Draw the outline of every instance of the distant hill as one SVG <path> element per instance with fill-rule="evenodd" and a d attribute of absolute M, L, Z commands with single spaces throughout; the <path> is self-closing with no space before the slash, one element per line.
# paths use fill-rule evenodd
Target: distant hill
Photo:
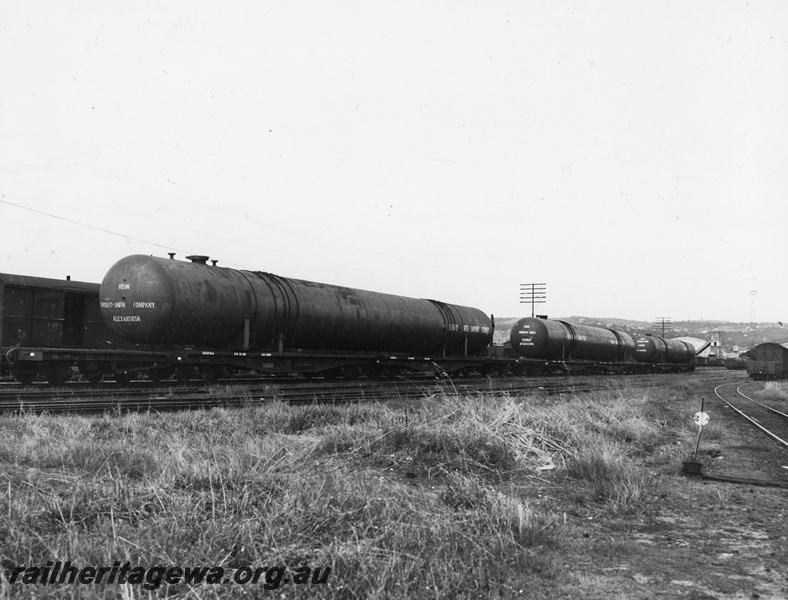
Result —
<path fill-rule="evenodd" d="M 709 340 L 719 332 L 722 337 L 723 349 L 727 352 L 733 352 L 735 346 L 740 353 L 760 343 L 769 342 L 788 343 L 788 326 L 783 327 L 778 323 L 763 322 L 757 324 L 707 320 L 697 321 L 676 321 L 665 327 L 664 338 L 681 337 L 693 337 Z M 593 317 L 571 316 L 556 318 L 570 323 L 609 328 L 632 334 L 650 333 L 662 336 L 662 329 L 655 327 L 653 322 L 605 317 Z M 511 328 L 520 317 L 504 318 L 496 318 L 494 343 L 499 344 L 508 341 Z"/>

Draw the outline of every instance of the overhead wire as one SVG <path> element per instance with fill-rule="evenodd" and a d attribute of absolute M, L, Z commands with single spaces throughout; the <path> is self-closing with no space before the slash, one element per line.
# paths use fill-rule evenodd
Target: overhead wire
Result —
<path fill-rule="evenodd" d="M 189 252 L 184 250 L 163 245 L 139 238 L 92 225 L 26 206 L 22 205 L 0 198 L 0 202 L 18 208 L 59 220 L 104 233 L 146 244 L 165 249 L 169 251 L 175 250 L 181 253 L 188 254 Z M 247 268 L 240 265 L 235 265 L 232 263 L 226 263 L 241 268 Z"/>
<path fill-rule="evenodd" d="M 91 225 L 78 221 L 36 209 L 11 202 L 4 199 L 0 199 L 0 202 L 25 210 L 77 225 L 105 233 L 162 248 L 169 249 L 173 249 L 169 246 L 166 246 L 113 231 Z"/>

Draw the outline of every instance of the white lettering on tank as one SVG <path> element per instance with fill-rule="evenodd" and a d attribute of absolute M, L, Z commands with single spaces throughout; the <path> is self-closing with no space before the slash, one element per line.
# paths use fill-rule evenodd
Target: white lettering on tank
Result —
<path fill-rule="evenodd" d="M 125 316 L 121 316 L 117 315 L 113 317 L 113 322 L 142 322 L 139 316 L 135 315 Z"/>
<path fill-rule="evenodd" d="M 118 285 L 118 289 L 123 290 L 130 290 L 130 286 L 131 287 L 129 283 L 121 283 Z"/>
<path fill-rule="evenodd" d="M 151 308 L 149 309 L 155 308 L 155 302 L 150 302 L 136 301 L 132 304 L 134 308 Z"/>
<path fill-rule="evenodd" d="M 126 308 L 126 303 L 123 301 L 114 302 L 110 301 L 102 301 L 100 304 L 101 308 Z"/>

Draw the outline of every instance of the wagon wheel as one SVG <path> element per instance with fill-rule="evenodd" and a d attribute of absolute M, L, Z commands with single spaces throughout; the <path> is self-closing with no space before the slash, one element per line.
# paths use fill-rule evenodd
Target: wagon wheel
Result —
<path fill-rule="evenodd" d="M 12 369 L 11 373 L 13 377 L 23 385 L 29 385 L 35 380 L 37 376 L 37 370 L 21 369 Z"/>
<path fill-rule="evenodd" d="M 185 365 L 180 365 L 175 368 L 175 376 L 177 381 L 182 384 L 187 384 L 191 381 L 194 371 L 193 367 Z"/>
<path fill-rule="evenodd" d="M 70 377 L 71 373 L 70 367 L 67 364 L 58 362 L 53 362 L 46 365 L 46 376 L 47 382 L 51 385 L 61 385 Z"/>
<path fill-rule="evenodd" d="M 394 370 L 389 367 L 381 365 L 375 365 L 372 370 L 372 376 L 377 379 L 392 379 L 394 376 Z"/>
<path fill-rule="evenodd" d="M 202 379 L 206 382 L 210 384 L 216 384 L 222 374 L 222 368 L 214 365 L 204 365 L 199 367 L 199 374 Z"/>
<path fill-rule="evenodd" d="M 148 376 L 153 382 L 158 383 L 165 379 L 169 377 L 174 373 L 174 369 L 169 366 L 164 366 L 162 367 L 154 367 L 148 372 Z"/>
<path fill-rule="evenodd" d="M 341 368 L 342 377 L 349 380 L 356 379 L 359 375 L 359 368 L 354 366 L 346 366 Z"/>
<path fill-rule="evenodd" d="M 92 384 L 98 383 L 103 378 L 103 371 L 94 363 L 82 363 L 78 365 L 80 373 L 84 378 L 87 381 Z"/>
<path fill-rule="evenodd" d="M 130 382 L 131 378 L 131 374 L 126 371 L 118 371 L 114 373 L 114 378 L 117 383 L 121 385 L 126 385 Z"/>
<path fill-rule="evenodd" d="M 99 372 L 86 373 L 82 373 L 83 377 L 91 384 L 96 384 L 100 382 L 103 377 L 103 373 L 99 371 Z"/>

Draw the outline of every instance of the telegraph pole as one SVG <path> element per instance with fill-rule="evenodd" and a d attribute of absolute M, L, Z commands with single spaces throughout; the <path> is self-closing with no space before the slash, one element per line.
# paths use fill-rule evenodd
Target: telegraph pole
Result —
<path fill-rule="evenodd" d="M 654 324 L 656 329 L 661 326 L 662 336 L 664 339 L 665 335 L 665 331 L 666 325 L 669 326 L 671 325 L 671 317 L 657 317 Z"/>
<path fill-rule="evenodd" d="M 532 317 L 534 317 L 534 310 L 535 304 L 541 304 L 546 302 L 546 283 L 531 283 L 529 284 L 520 284 L 520 303 L 530 303 L 532 306 Z"/>

